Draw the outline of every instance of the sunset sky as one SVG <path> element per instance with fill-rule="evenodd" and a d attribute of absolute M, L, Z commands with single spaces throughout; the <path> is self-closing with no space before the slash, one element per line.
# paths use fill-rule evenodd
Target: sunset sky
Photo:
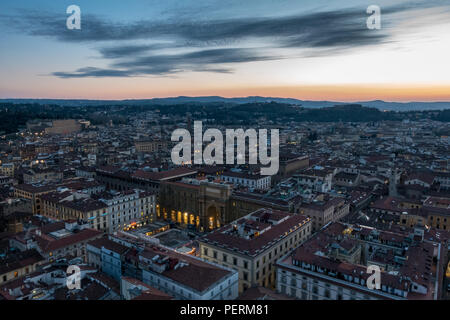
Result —
<path fill-rule="evenodd" d="M 0 8 L 0 98 L 135 99 L 159 97 L 220 95 L 226 97 L 259 96 L 286 97 L 308 100 L 359 101 L 379 99 L 389 101 L 450 101 L 450 1 L 358 0 L 347 1 L 339 0 L 130 0 L 125 1 L 109 0 L 1 0 Z M 67 30 L 66 25 L 66 8 L 73 3 L 81 8 L 81 30 Z M 381 6 L 382 30 L 369 30 L 366 25 L 367 16 L 366 10 L 369 5 Z"/>

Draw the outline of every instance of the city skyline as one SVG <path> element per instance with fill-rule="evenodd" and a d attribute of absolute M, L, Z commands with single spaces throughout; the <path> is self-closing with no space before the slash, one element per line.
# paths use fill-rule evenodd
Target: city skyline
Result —
<path fill-rule="evenodd" d="M 141 301 L 149 307 L 141 312 L 151 317 L 161 312 L 167 317 L 227 318 L 231 316 L 274 318 L 293 307 L 292 315 L 311 307 L 316 313 L 343 300 L 358 318 L 358 306 L 378 300 L 391 306 L 408 301 L 436 301 L 432 308 L 450 300 L 450 66 L 448 59 L 450 36 L 450 2 L 442 0 L 224 0 L 90 0 L 4 0 L 0 2 L 0 214 L 0 305 L 13 301 L 47 301 L 41 314 L 64 315 L 50 308 L 54 302 L 109 301 L 115 305 Z"/>
<path fill-rule="evenodd" d="M 40 1 L 40 6 L 31 5 L 26 1 L 4 1 L 0 6 L 1 41 L 7 44 L 0 53 L 0 67 L 5 74 L 0 81 L 0 98 L 106 99 L 141 99 L 180 96 L 267 96 L 293 98 L 305 100 L 357 101 L 378 100 L 407 102 L 412 101 L 450 101 L 450 65 L 445 61 L 450 35 L 444 31 L 449 26 L 450 6 L 443 1 L 381 1 L 375 2 L 360 0 L 345 5 L 342 1 L 247 1 L 245 5 L 235 1 L 221 2 L 201 1 L 180 3 L 176 1 L 135 1 L 124 3 L 74 1 Z M 66 9 L 74 3 L 81 8 L 81 30 L 67 30 L 66 25 Z M 381 7 L 381 30 L 369 30 L 365 23 L 369 16 L 365 11 L 371 4 Z"/>

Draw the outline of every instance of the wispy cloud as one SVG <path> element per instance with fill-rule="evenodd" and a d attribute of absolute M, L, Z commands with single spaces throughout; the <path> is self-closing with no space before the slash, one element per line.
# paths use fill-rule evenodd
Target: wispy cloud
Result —
<path fill-rule="evenodd" d="M 85 67 L 73 72 L 52 72 L 54 76 L 63 78 L 96 77 L 121 77 L 175 74 L 181 71 L 192 71 L 228 73 L 234 71 L 230 65 L 255 61 L 277 60 L 287 58 L 281 54 L 274 54 L 274 49 L 308 49 L 308 56 L 322 55 L 326 52 L 357 49 L 364 46 L 379 45 L 392 39 L 387 27 L 380 30 L 367 30 L 365 8 L 349 9 L 281 17 L 247 18 L 203 21 L 157 22 L 144 20 L 125 23 L 112 21 L 96 16 L 83 15 L 82 30 L 66 30 L 65 25 L 65 17 L 50 13 L 34 12 L 19 16 L 0 16 L 0 20 L 28 34 L 53 38 L 59 41 L 75 43 L 100 43 L 96 48 L 103 58 L 111 61 L 108 68 Z M 385 27 L 390 15 L 409 10 L 418 6 L 403 5 L 383 8 L 383 19 Z M 137 44 L 146 40 L 152 44 Z M 249 48 L 249 44 L 260 44 Z"/>
<path fill-rule="evenodd" d="M 213 66 L 226 64 L 281 59 L 277 56 L 261 56 L 248 49 L 236 49 L 228 48 L 226 49 L 214 49 L 204 50 L 181 54 L 174 54 L 154 55 L 142 57 L 135 57 L 117 62 L 112 65 L 113 69 L 102 69 L 91 67 L 79 69 L 75 72 L 54 72 L 53 75 L 63 78 L 98 77 L 123 77 L 149 75 L 157 75 L 174 74 L 183 71 L 230 73 L 232 69 Z"/>
<path fill-rule="evenodd" d="M 133 74 L 132 72 L 124 70 L 107 69 L 103 69 L 92 67 L 87 67 L 85 68 L 81 68 L 73 72 L 57 72 L 51 73 L 55 76 L 62 78 L 76 78 L 97 77 L 129 77 L 138 74 Z"/>

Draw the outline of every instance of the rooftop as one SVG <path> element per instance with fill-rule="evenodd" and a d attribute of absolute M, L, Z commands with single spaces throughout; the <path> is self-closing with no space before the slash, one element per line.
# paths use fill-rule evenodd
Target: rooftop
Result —
<path fill-rule="evenodd" d="M 308 223 L 310 219 L 303 215 L 293 214 L 281 211 L 266 209 L 260 209 L 230 224 L 215 230 L 200 239 L 201 242 L 220 247 L 252 256 L 258 255 L 266 249 L 274 245 L 281 239 L 285 237 L 292 231 Z"/>

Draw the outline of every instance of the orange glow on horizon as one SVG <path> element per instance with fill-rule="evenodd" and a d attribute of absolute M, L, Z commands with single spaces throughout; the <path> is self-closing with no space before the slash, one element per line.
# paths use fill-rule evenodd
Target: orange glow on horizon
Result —
<path fill-rule="evenodd" d="M 0 97 L 4 98 L 31 99 L 77 99 L 110 100 L 143 99 L 162 98 L 182 96 L 198 97 L 203 96 L 221 96 L 226 98 L 256 96 L 283 98 L 290 98 L 302 100 L 348 102 L 379 100 L 390 102 L 427 102 L 450 101 L 450 85 L 413 85 L 377 84 L 371 85 L 367 84 L 320 85 L 312 85 L 252 87 L 213 87 L 206 85 L 201 89 L 191 89 L 184 87 L 161 88 L 142 86 L 130 86 L 126 84 L 121 86 L 116 83 L 110 83 L 106 89 L 101 87 L 84 89 L 80 87 L 72 87 L 65 90 L 52 91 L 50 95 L 40 94 L 32 96 L 22 96 L 18 94 L 14 97 Z M 64 94 L 55 94 L 55 92 L 64 92 Z"/>
<path fill-rule="evenodd" d="M 258 88 L 244 88 L 225 90 L 221 96 L 226 97 L 260 96 L 286 98 L 292 98 L 301 100 L 322 101 L 335 101 L 350 102 L 363 101 L 382 100 L 390 102 L 429 102 L 450 101 L 450 85 L 446 86 L 409 86 L 387 85 L 356 85 L 316 85 L 276 87 Z"/>

